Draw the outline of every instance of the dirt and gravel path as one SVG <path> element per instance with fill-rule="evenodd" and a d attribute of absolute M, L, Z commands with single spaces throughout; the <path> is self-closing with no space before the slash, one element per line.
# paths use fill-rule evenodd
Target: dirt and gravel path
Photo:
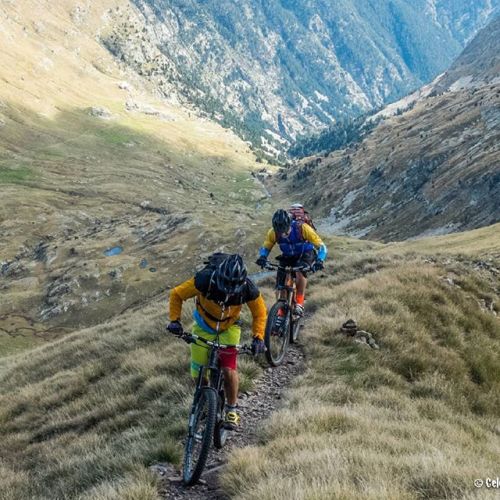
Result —
<path fill-rule="evenodd" d="M 171 464 L 157 464 L 151 467 L 161 478 L 160 493 L 164 499 L 178 500 L 183 499 L 198 500 L 205 499 L 218 500 L 227 499 L 228 497 L 221 488 L 219 482 L 219 477 L 228 460 L 228 456 L 233 448 L 239 448 L 256 443 L 259 430 L 269 416 L 281 406 L 283 394 L 290 385 L 295 377 L 303 371 L 305 366 L 303 352 L 299 345 L 290 345 L 285 362 L 281 366 L 274 368 L 265 368 L 263 375 L 255 382 L 255 388 L 252 392 L 244 393 L 239 400 L 241 416 L 241 429 L 231 434 L 225 447 L 220 451 L 212 447 L 202 479 L 201 483 L 189 488 L 182 486 L 180 474 Z"/>

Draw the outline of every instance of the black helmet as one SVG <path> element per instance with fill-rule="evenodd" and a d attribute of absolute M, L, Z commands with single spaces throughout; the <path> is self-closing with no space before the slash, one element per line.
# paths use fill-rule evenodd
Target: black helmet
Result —
<path fill-rule="evenodd" d="M 216 274 L 216 285 L 219 290 L 227 294 L 237 294 L 241 291 L 246 281 L 247 275 L 247 270 L 242 258 L 239 254 L 235 254 L 229 256 L 219 264 Z"/>
<path fill-rule="evenodd" d="M 272 220 L 272 224 L 275 231 L 280 234 L 288 232 L 291 224 L 291 218 L 288 212 L 283 209 L 278 209 L 274 214 Z"/>

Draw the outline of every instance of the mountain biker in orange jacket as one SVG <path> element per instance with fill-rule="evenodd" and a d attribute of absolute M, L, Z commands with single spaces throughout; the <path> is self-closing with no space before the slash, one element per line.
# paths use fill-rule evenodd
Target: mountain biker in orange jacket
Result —
<path fill-rule="evenodd" d="M 253 316 L 253 338 L 252 347 L 254 354 L 265 352 L 264 332 L 267 316 L 267 311 L 263 297 L 256 286 L 247 276 L 247 270 L 240 255 L 236 254 L 228 256 L 214 269 L 205 268 L 193 277 L 171 290 L 168 331 L 179 336 L 184 332 L 180 321 L 183 302 L 194 296 L 196 307 L 193 314 L 194 320 L 193 333 L 211 341 L 218 332 L 221 344 L 235 345 L 240 343 L 240 328 L 237 323 L 243 304 L 247 304 Z M 239 383 L 237 368 L 237 348 L 227 348 L 220 351 L 220 362 L 223 370 L 227 402 L 225 410 L 225 427 L 234 430 L 239 424 L 240 419 L 237 409 L 237 402 Z M 193 343 L 191 347 L 191 374 L 195 379 L 198 375 L 200 367 L 208 364 L 208 350 L 201 344 Z"/>
<path fill-rule="evenodd" d="M 327 248 L 314 229 L 308 224 L 293 220 L 287 210 L 279 209 L 274 214 L 272 220 L 272 227 L 268 232 L 265 240 L 259 252 L 259 257 L 255 263 L 264 268 L 267 262 L 267 258 L 275 244 L 278 243 L 282 254 L 280 261 L 283 265 L 297 266 L 308 264 L 313 272 L 323 269 L 325 259 L 327 255 Z M 307 279 L 306 272 L 298 272 L 296 276 L 296 305 L 294 313 L 300 316 L 304 315 L 304 302 Z M 278 271 L 277 285 L 284 285 L 285 275 Z"/>

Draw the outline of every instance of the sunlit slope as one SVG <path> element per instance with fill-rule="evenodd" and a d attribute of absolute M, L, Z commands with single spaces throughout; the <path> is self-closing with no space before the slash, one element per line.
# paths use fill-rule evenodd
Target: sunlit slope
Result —
<path fill-rule="evenodd" d="M 2 300 L 0 304 L 0 353 L 9 352 L 81 325 L 98 322 L 171 285 L 200 262 L 199 256 L 225 246 L 229 250 L 244 250 L 256 233 L 253 214 L 265 208 L 266 195 L 250 174 L 255 165 L 246 145 L 230 132 L 175 105 L 157 101 L 142 81 L 124 72 L 96 42 L 96 36 L 107 27 L 107 10 L 119 2 L 94 2 L 84 5 L 74 2 L 30 2 L 3 3 L 0 13 L 0 183 L 0 264 Z M 103 251 L 116 246 L 122 249 L 121 255 L 105 257 Z"/>
<path fill-rule="evenodd" d="M 384 246 L 384 251 L 401 251 L 406 252 L 417 251 L 422 253 L 467 255 L 474 257 L 478 260 L 498 260 L 500 257 L 500 224 L 493 225 L 469 231 L 452 234 L 444 236 L 429 237 L 401 243 L 394 243 Z"/>
<path fill-rule="evenodd" d="M 447 239 L 429 239 L 427 247 L 436 244 L 436 252 L 420 251 L 423 241 L 407 243 L 404 247 L 343 238 L 328 240 L 331 255 L 327 271 L 312 277 L 306 307 L 310 314 L 303 339 L 308 359 L 306 373 L 297 381 L 283 408 L 263 430 L 263 445 L 235 453 L 223 484 L 237 498 L 291 498 L 335 498 L 414 498 L 475 497 L 471 479 L 494 473 L 500 454 L 498 421 L 500 385 L 498 350 L 499 337 L 498 250 L 498 227 L 493 227 L 476 232 L 459 234 L 446 238 L 464 241 L 455 253 L 447 249 Z M 157 498 L 157 490 L 145 468 L 158 460 L 179 463 L 190 395 L 187 376 L 189 365 L 186 345 L 165 334 L 166 296 L 134 308 L 98 326 L 78 331 L 46 346 L 0 360 L 0 431 L 3 445 L 1 487 L 4 498 L 125 498 Z M 354 317 L 361 327 L 373 333 L 381 347 L 378 352 L 338 336 L 337 329 L 347 317 Z M 244 388 L 259 369 L 253 363 L 242 360 Z M 272 302 L 272 278 L 262 285 L 268 304 Z M 191 308 L 185 308 L 183 321 L 188 326 Z M 248 339 L 249 319 L 246 314 L 243 330 Z"/>
<path fill-rule="evenodd" d="M 281 411 L 277 412 L 263 432 L 261 445 L 236 451 L 233 456 L 223 482 L 232 498 L 315 499 L 323 498 L 366 499 L 390 498 L 394 499 L 495 498 L 495 490 L 475 489 L 474 479 L 496 478 L 500 454 L 500 350 L 500 292 L 500 233 L 498 225 L 476 231 L 369 250 L 348 245 L 346 240 L 331 240 L 331 258 L 326 274 L 311 280 L 306 309 L 311 313 L 303 340 L 308 359 L 308 369 L 295 385 Z M 378 351 L 339 334 L 339 327 L 348 318 L 356 318 L 359 327 L 372 333 L 381 347 Z"/>

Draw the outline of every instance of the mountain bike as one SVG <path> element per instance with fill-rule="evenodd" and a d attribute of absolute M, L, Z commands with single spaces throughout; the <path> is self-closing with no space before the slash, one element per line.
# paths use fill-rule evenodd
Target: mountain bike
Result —
<path fill-rule="evenodd" d="M 267 263 L 265 267 L 267 269 L 285 273 L 284 285 L 277 284 L 277 300 L 270 310 L 268 316 L 265 331 L 266 358 L 271 366 L 278 366 L 283 362 L 289 343 L 295 343 L 298 338 L 303 319 L 302 317 L 294 314 L 296 302 L 296 273 L 302 271 L 310 271 L 311 267 L 307 265 L 296 266 L 296 267 L 279 264 Z"/>
<path fill-rule="evenodd" d="M 188 343 L 194 343 L 198 340 L 204 343 L 209 351 L 209 361 L 207 366 L 202 366 L 197 379 L 193 402 L 189 416 L 188 431 L 185 446 L 183 465 L 183 483 L 187 486 L 194 485 L 199 479 L 205 466 L 212 440 L 215 447 L 220 449 L 225 445 L 229 431 L 224 426 L 224 408 L 225 404 L 224 375 L 219 362 L 219 351 L 224 348 L 236 348 L 239 354 L 252 354 L 252 348 L 247 345 L 232 345 L 220 344 L 218 333 L 213 342 L 193 334 L 184 332 L 180 337 Z"/>

